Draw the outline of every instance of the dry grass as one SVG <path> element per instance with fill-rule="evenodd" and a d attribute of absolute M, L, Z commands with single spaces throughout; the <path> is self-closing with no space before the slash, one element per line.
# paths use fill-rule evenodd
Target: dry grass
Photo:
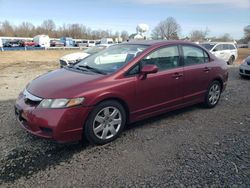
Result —
<path fill-rule="evenodd" d="M 244 59 L 248 56 L 250 55 L 250 48 L 242 48 L 238 49 L 238 55 L 239 55 L 237 60 L 237 64 L 241 64 L 243 59 Z"/>
<path fill-rule="evenodd" d="M 29 63 L 37 64 L 37 65 L 41 63 L 48 64 L 57 64 L 58 67 L 58 59 L 64 55 L 80 51 L 81 50 L 39 50 L 37 51 L 8 51 L 0 52 L 0 69 L 2 69 L 6 67 L 15 65 L 17 64 L 22 66 L 22 64 L 31 64 Z"/>
<path fill-rule="evenodd" d="M 0 70 L 10 66 L 28 66 L 26 65 L 33 66 L 41 66 L 39 65 L 54 67 L 58 67 L 58 59 L 64 55 L 80 51 L 81 50 L 43 50 L 45 51 L 41 50 L 38 51 L 8 51 L 0 52 Z M 239 64 L 241 63 L 243 59 L 250 55 L 250 49 L 248 48 L 242 48 L 238 50 L 239 54 L 239 56 L 236 63 Z"/>

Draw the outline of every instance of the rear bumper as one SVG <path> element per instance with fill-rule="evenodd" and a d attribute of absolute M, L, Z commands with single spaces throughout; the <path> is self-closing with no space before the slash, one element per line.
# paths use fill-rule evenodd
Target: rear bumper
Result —
<path fill-rule="evenodd" d="M 43 109 L 32 106 L 26 104 L 23 99 L 18 99 L 15 105 L 15 112 L 17 119 L 21 126 L 23 128 L 30 133 L 36 136 L 44 138 L 53 140 L 61 143 L 77 141 L 82 139 L 83 127 L 88 115 L 92 108 L 92 107 L 77 106 L 77 107 L 58 109 Z"/>

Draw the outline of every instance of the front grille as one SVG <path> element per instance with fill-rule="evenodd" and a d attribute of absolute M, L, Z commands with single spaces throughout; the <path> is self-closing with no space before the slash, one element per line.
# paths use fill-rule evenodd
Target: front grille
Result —
<path fill-rule="evenodd" d="M 249 74 L 250 76 L 250 70 L 245 70 L 245 74 Z"/>
<path fill-rule="evenodd" d="M 67 66 L 67 65 L 66 61 L 62 60 L 60 60 L 60 65 L 63 66 Z"/>

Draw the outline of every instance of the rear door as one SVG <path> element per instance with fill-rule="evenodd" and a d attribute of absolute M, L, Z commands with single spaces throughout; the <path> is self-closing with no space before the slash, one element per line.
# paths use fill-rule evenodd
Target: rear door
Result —
<path fill-rule="evenodd" d="M 211 62 L 209 62 L 209 57 L 207 52 L 200 48 L 196 46 L 188 45 L 183 45 L 182 47 L 184 66 L 184 102 L 187 103 L 195 103 L 201 101 L 205 100 L 204 99 L 205 94 L 209 85 L 211 74 L 212 69 Z"/>
<path fill-rule="evenodd" d="M 148 74 L 146 79 L 141 79 L 138 75 L 136 82 L 136 110 L 135 114 L 139 116 L 145 114 L 145 115 L 149 114 L 179 105 L 182 101 L 183 97 L 183 67 L 180 63 L 179 47 L 176 45 L 172 46 L 162 47 L 149 54 L 140 61 L 140 66 L 142 67 L 145 65 L 152 64 L 156 65 L 160 70 L 156 73 L 152 74 Z"/>

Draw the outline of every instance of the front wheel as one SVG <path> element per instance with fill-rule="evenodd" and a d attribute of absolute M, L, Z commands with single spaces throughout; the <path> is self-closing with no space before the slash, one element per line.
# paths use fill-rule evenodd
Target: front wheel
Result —
<path fill-rule="evenodd" d="M 123 107 L 119 102 L 112 100 L 108 100 L 98 104 L 90 114 L 85 124 L 85 129 L 84 127 L 85 135 L 86 137 L 89 142 L 100 145 L 105 144 L 114 140 L 119 136 L 123 129 L 125 125 L 126 121 L 126 115 L 125 111 Z"/>
<path fill-rule="evenodd" d="M 221 93 L 221 85 L 219 81 L 213 81 L 210 85 L 208 90 L 206 94 L 205 101 L 205 106 L 209 108 L 212 108 L 216 106 L 219 101 Z"/>
<path fill-rule="evenodd" d="M 231 56 L 228 61 L 228 65 L 233 65 L 234 61 L 235 61 L 235 57 L 233 56 Z"/>

